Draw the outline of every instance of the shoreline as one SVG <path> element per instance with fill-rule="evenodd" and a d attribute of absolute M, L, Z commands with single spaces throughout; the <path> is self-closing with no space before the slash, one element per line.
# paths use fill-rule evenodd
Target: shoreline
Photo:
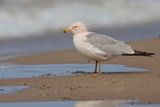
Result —
<path fill-rule="evenodd" d="M 0 102 L 13 102 L 44 101 L 77 100 L 129 100 L 127 99 L 139 100 L 144 103 L 160 103 L 160 87 L 159 83 L 160 79 L 160 66 L 159 68 L 160 60 L 160 39 L 149 39 L 147 40 L 133 41 L 129 43 L 133 48 L 139 50 L 143 51 L 154 52 L 156 56 L 150 57 L 129 57 L 131 56 L 123 57 L 125 56 L 115 58 L 105 63 L 114 64 L 122 64 L 128 66 L 140 67 L 150 70 L 146 73 L 133 73 L 135 74 L 127 73 L 120 73 L 96 75 L 86 74 L 71 76 L 64 76 L 42 77 L 31 78 L 11 79 L 0 79 L 0 86 L 23 85 L 31 86 L 30 90 L 21 91 L 13 94 L 0 95 Z M 4 62 L 19 64 L 49 64 L 82 63 L 92 63 L 94 62 L 89 62 L 73 49 L 65 50 L 53 52 L 38 54 L 20 57 L 11 59 Z"/>
<path fill-rule="evenodd" d="M 159 49 L 160 44 L 160 40 L 158 39 L 146 39 L 148 40 L 144 40 L 134 41 L 128 42 L 133 48 L 134 49 L 142 51 L 151 52 L 155 53 L 156 54 L 152 57 L 131 56 L 120 56 L 112 59 L 108 61 L 102 62 L 105 64 L 120 64 L 128 66 L 139 67 L 148 69 L 153 70 L 159 70 L 160 56 L 160 47 Z M 85 58 L 79 53 L 74 49 L 65 49 L 67 50 L 62 50 L 58 51 L 43 53 L 30 55 L 14 58 L 5 61 L 3 62 L 9 63 L 29 65 L 34 64 L 57 64 L 74 63 L 94 63 L 94 62 Z M 154 65 L 154 66 L 151 65 L 155 64 Z"/>

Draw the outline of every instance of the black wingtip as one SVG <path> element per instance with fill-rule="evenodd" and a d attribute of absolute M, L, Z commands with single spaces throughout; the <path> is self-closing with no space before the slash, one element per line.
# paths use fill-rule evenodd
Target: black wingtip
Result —
<path fill-rule="evenodd" d="M 143 56 L 152 56 L 156 54 L 151 52 L 146 52 L 135 50 L 134 50 L 136 55 Z"/>
<path fill-rule="evenodd" d="M 151 52 L 146 52 L 135 50 L 134 49 L 135 53 L 133 54 L 122 54 L 125 56 L 146 56 L 151 57 L 156 54 Z"/>

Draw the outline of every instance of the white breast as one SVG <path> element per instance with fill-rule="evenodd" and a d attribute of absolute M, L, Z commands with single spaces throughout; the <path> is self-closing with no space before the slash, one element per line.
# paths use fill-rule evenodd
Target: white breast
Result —
<path fill-rule="evenodd" d="M 101 61 L 102 60 L 107 60 L 106 56 L 105 58 L 105 53 L 97 48 L 95 47 L 86 40 L 87 39 L 86 35 L 89 35 L 87 33 L 85 34 L 79 34 L 74 36 L 73 39 L 73 43 L 76 49 L 84 56 L 90 59 L 95 60 Z"/>

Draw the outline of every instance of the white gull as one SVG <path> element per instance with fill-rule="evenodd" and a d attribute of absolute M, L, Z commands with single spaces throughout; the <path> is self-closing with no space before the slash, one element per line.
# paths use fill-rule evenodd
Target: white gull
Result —
<path fill-rule="evenodd" d="M 153 53 L 143 52 L 132 49 L 132 47 L 127 44 L 126 45 L 123 41 L 119 41 L 114 39 L 113 38 L 103 34 L 93 33 L 95 32 L 89 32 L 87 28 L 84 24 L 80 22 L 77 22 L 73 24 L 68 28 L 64 29 L 64 33 L 68 32 L 72 32 L 73 34 L 73 43 L 77 51 L 81 53 L 85 57 L 95 61 L 95 68 L 94 73 L 100 73 L 100 62 L 109 60 L 117 56 L 125 55 L 130 56 L 150 56 L 155 54 Z"/>

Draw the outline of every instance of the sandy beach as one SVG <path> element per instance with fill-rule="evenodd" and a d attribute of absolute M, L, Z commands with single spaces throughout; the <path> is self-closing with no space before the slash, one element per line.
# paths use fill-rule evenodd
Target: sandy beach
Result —
<path fill-rule="evenodd" d="M 4 95 L 0 95 L 0 102 L 5 102 L 28 101 L 36 101 L 71 100 L 107 100 L 118 99 L 122 100 L 133 99 L 139 100 L 146 103 L 160 103 L 160 66 L 160 39 L 149 39 L 147 40 L 143 40 L 128 42 L 134 49 L 144 51 L 150 52 L 154 52 L 156 56 L 150 57 L 144 57 L 126 56 L 118 57 L 109 61 L 103 63 L 116 64 L 120 64 L 128 66 L 139 67 L 143 68 L 148 69 L 149 72 L 145 73 L 116 73 L 97 75 L 85 74 L 73 76 L 45 77 L 30 78 L 16 79 L 0 79 L 0 86 L 21 85 L 26 85 L 31 86 L 30 90 L 23 91 L 13 94 Z M 6 62 L 18 64 L 51 64 L 80 63 L 94 63 L 91 61 L 89 61 L 83 57 L 77 52 L 73 49 L 66 50 L 30 55 L 16 58 L 5 61 Z"/>

